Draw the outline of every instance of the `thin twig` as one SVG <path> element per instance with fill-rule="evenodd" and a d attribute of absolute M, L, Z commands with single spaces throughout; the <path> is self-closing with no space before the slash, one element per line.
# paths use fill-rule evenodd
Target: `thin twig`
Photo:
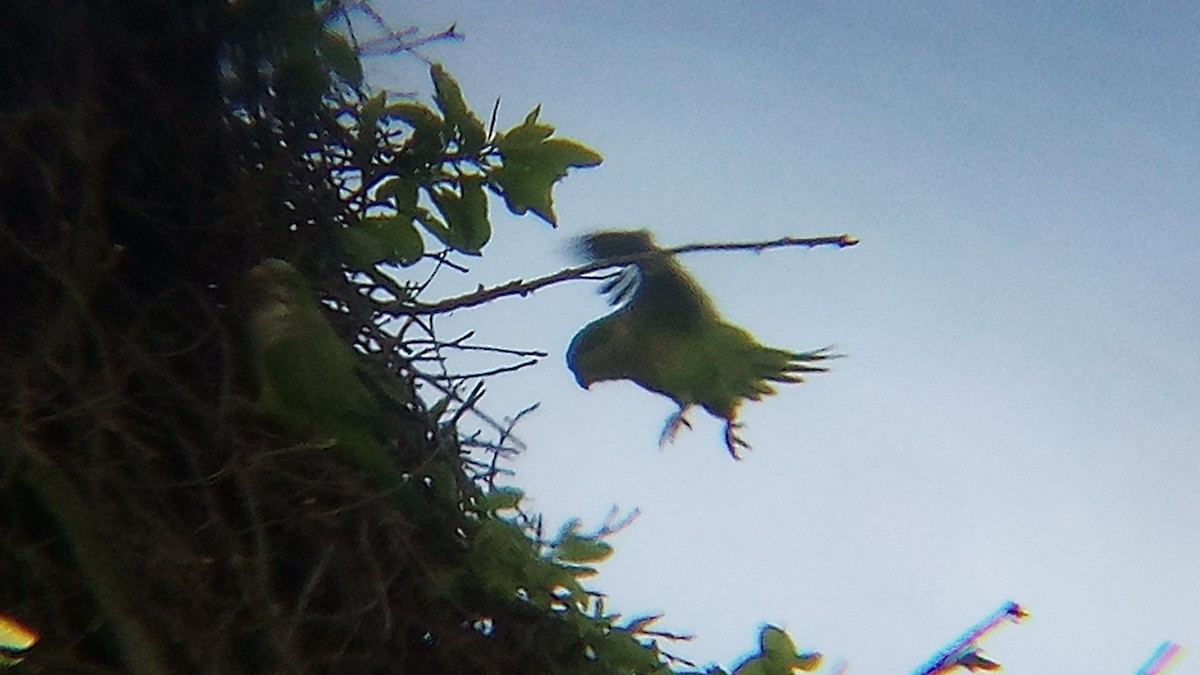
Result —
<path fill-rule="evenodd" d="M 539 360 L 533 359 L 529 359 L 518 363 L 470 373 L 438 375 L 425 375 L 425 380 L 459 381 L 468 379 L 488 377 L 511 372 L 537 364 Z"/>
<path fill-rule="evenodd" d="M 384 310 L 399 315 L 429 315 L 445 313 L 459 309 L 481 305 L 503 297 L 516 296 L 526 296 L 535 291 L 551 285 L 581 278 L 585 275 L 607 268 L 625 265 L 664 255 L 675 255 L 703 251 L 748 251 L 761 252 L 772 248 L 832 246 L 843 248 L 856 245 L 859 241 L 848 234 L 808 238 L 786 237 L 768 241 L 712 243 L 699 243 L 635 254 L 613 257 L 566 269 L 527 281 L 518 279 L 490 288 L 481 288 L 473 292 L 430 303 L 390 303 L 382 306 Z"/>
<path fill-rule="evenodd" d="M 539 350 L 526 350 L 485 345 L 478 345 L 466 344 L 466 340 L 473 338 L 476 332 L 472 330 L 453 340 L 442 342 L 430 339 L 412 339 L 405 341 L 406 345 L 428 344 L 438 348 L 452 348 L 464 351 L 483 351 L 518 356 L 543 358 L 547 356 L 546 352 Z"/>
<path fill-rule="evenodd" d="M 471 392 L 465 400 L 461 402 L 459 409 L 455 412 L 446 425 L 451 428 L 457 428 L 458 423 L 463 415 L 469 410 L 473 410 L 475 406 L 482 397 L 484 392 L 484 382 L 477 382 Z"/>
<path fill-rule="evenodd" d="M 361 56 L 372 56 L 392 54 L 408 51 L 412 52 L 425 45 L 439 41 L 461 41 L 464 36 L 457 32 L 455 23 L 442 32 L 420 36 L 416 27 L 408 27 L 398 30 L 393 29 L 381 15 L 366 0 L 344 1 L 341 11 L 349 23 L 349 12 L 359 11 L 386 34 L 363 42 L 355 41 L 357 50 Z"/>
<path fill-rule="evenodd" d="M 454 389 L 443 384 L 434 377 L 414 370 L 414 376 L 445 395 L 454 401 L 464 405 L 466 403 Z M 469 410 L 473 415 L 497 432 L 504 433 L 507 427 L 474 406 L 473 402 Z M 526 444 L 514 435 L 507 436 L 518 450 L 526 450 Z"/>
<path fill-rule="evenodd" d="M 640 510 L 635 508 L 624 516 L 620 516 L 620 511 L 618 507 L 614 505 L 610 510 L 600 527 L 593 534 L 594 537 L 603 538 L 611 536 L 625 529 L 635 521 L 640 515 Z"/>

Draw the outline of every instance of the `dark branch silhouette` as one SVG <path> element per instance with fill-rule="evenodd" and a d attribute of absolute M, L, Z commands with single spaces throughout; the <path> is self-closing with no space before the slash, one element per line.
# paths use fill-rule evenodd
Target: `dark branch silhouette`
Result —
<path fill-rule="evenodd" d="M 589 274 L 603 269 L 625 265 L 661 255 L 676 255 L 704 251 L 746 251 L 761 252 L 772 248 L 833 246 L 843 248 L 857 245 L 859 240 L 847 234 L 808 238 L 788 237 L 766 241 L 744 242 L 698 243 L 662 249 L 651 253 L 643 253 L 609 258 L 561 270 L 557 272 L 529 280 L 518 279 L 490 288 L 481 288 L 473 292 L 429 303 L 395 301 L 382 306 L 383 310 L 398 316 L 409 315 L 428 315 L 445 313 L 460 309 L 482 305 L 500 298 L 512 296 L 526 296 L 537 290 L 556 284 L 583 278 Z"/>

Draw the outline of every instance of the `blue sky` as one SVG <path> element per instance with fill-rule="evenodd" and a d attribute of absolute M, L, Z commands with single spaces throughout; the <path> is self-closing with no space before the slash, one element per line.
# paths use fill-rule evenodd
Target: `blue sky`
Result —
<path fill-rule="evenodd" d="M 660 452 L 655 440 L 673 404 L 624 382 L 578 390 L 561 360 L 572 333 L 608 308 L 587 282 L 564 285 L 444 319 L 445 335 L 476 328 L 480 341 L 550 352 L 541 365 L 491 382 L 483 406 L 497 418 L 541 402 L 517 430 L 530 448 L 511 465 L 534 506 L 554 522 L 575 515 L 597 525 L 611 505 L 642 510 L 595 584 L 629 615 L 665 611 L 664 627 L 698 636 L 672 650 L 701 662 L 728 664 L 752 647 L 760 621 L 786 626 L 801 645 L 849 662 L 848 674 L 910 672 L 954 636 L 1010 598 L 1027 606 L 1032 618 L 999 631 L 983 645 L 1010 673 L 1133 672 L 1164 639 L 1191 648 L 1172 673 L 1200 674 L 1200 49 L 1200 6 L 1194 3 L 802 2 L 446 2 L 406 5 L 380 1 L 391 21 L 437 31 L 454 21 L 467 40 L 424 50 L 458 76 L 471 103 L 485 112 L 499 96 L 502 129 L 541 103 L 544 118 L 605 154 L 604 166 L 573 175 L 558 190 L 559 229 L 507 216 L 495 202 L 496 237 L 469 277 L 444 277 L 433 290 L 446 295 L 564 267 L 572 236 L 599 228 L 652 228 L 664 244 L 851 233 L 863 241 L 853 249 L 693 255 L 684 259 L 729 317 L 770 345 L 806 349 L 833 343 L 848 355 L 834 371 L 743 410 L 753 452 L 737 464 L 724 453 L 718 423 L 694 413 L 695 429 Z M 376 84 L 393 89 L 428 91 L 422 62 L 401 57 L 371 63 Z"/>

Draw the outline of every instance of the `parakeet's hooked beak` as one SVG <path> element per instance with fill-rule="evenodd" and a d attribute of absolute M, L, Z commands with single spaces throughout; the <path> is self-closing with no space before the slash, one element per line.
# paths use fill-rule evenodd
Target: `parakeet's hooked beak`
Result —
<path fill-rule="evenodd" d="M 590 389 L 590 385 L 598 380 L 598 378 L 589 376 L 590 369 L 586 364 L 594 360 L 594 355 L 596 338 L 593 334 L 594 329 L 588 329 L 596 323 L 594 322 L 578 333 L 572 340 L 566 352 L 566 363 L 576 382 L 580 387 L 586 390 Z"/>
<path fill-rule="evenodd" d="M 590 390 L 590 386 L 593 382 L 587 379 L 582 373 L 577 372 L 573 374 L 575 375 L 575 380 L 580 387 L 586 390 Z"/>

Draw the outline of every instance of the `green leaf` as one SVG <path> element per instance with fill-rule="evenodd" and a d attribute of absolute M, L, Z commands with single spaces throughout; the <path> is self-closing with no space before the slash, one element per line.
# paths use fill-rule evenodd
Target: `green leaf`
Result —
<path fill-rule="evenodd" d="M 424 251 L 424 243 L 412 222 L 411 216 L 397 215 L 395 216 L 371 217 L 363 219 L 360 223 L 340 231 L 341 245 L 353 263 L 365 267 L 371 267 L 382 261 L 393 261 L 407 266 L 419 260 Z"/>
<path fill-rule="evenodd" d="M 602 162 L 602 155 L 570 139 L 547 138 L 554 128 L 536 124 L 536 108 L 526 123 L 515 129 L 503 138 L 498 138 L 496 144 L 502 158 L 502 166 L 489 174 L 489 186 L 505 199 L 506 205 L 512 213 L 520 216 L 530 210 L 554 226 L 557 222 L 553 209 L 552 193 L 553 185 L 567 175 L 569 169 L 595 166 Z"/>
<path fill-rule="evenodd" d="M 490 240 L 491 228 L 488 216 L 487 198 L 483 188 L 484 181 L 483 177 L 463 176 L 458 180 L 458 192 L 442 186 L 435 186 L 429 193 L 437 208 L 445 219 L 444 226 L 425 224 L 430 228 L 431 232 L 449 246 L 463 253 L 478 255 L 482 248 Z"/>
<path fill-rule="evenodd" d="M 560 560 L 566 562 L 586 563 L 602 561 L 612 555 L 613 551 L 611 546 L 605 542 L 594 539 L 575 535 L 566 538 L 556 546 L 556 557 Z"/>
<path fill-rule="evenodd" d="M 398 119 L 414 129 L 420 130 L 424 129 L 433 132 L 441 132 L 444 128 L 444 122 L 434 111 L 422 104 L 410 102 L 397 102 L 386 105 L 383 112 L 387 118 Z"/>
<path fill-rule="evenodd" d="M 435 87 L 435 103 L 442 112 L 447 122 L 458 130 L 463 150 L 472 154 L 478 152 L 484 144 L 486 133 L 482 122 L 468 107 L 459 84 L 441 65 L 434 63 L 431 68 L 431 74 Z"/>
<path fill-rule="evenodd" d="M 361 62 L 355 50 L 341 34 L 326 29 L 320 36 L 318 45 L 322 55 L 336 74 L 356 88 L 362 85 L 364 76 Z"/>
<path fill-rule="evenodd" d="M 603 159 L 600 154 L 577 142 L 568 139 L 552 138 L 536 144 L 521 145 L 501 150 L 504 162 L 528 166 L 541 172 L 554 174 L 559 177 L 565 176 L 569 168 L 585 168 L 599 165 Z"/>
<path fill-rule="evenodd" d="M 588 593 L 577 580 L 578 576 L 573 569 L 560 567 L 548 567 L 549 575 L 537 575 L 530 571 L 530 577 L 542 576 L 538 589 L 546 592 L 549 598 L 549 591 L 556 590 L 555 596 L 560 600 L 565 600 L 564 595 L 569 597 L 577 606 L 584 606 L 588 601 Z M 544 567 L 543 561 L 536 561 L 540 564 Z"/>
<path fill-rule="evenodd" d="M 421 258 L 424 252 L 424 242 L 409 216 L 396 216 L 369 220 L 378 228 L 378 235 L 391 259 L 404 265 L 412 264 Z"/>
<path fill-rule="evenodd" d="M 509 597 L 519 588 L 526 587 L 529 576 L 526 570 L 531 561 L 537 562 L 532 543 L 519 527 L 499 519 L 484 519 L 473 535 L 470 552 L 470 564 L 475 574 L 492 592 Z"/>
<path fill-rule="evenodd" d="M 419 196 L 419 185 L 417 181 L 390 175 L 377 182 L 375 189 L 375 200 L 382 202 L 386 202 L 390 200 L 394 200 L 393 206 L 399 213 L 411 216 L 416 213 Z"/>
<path fill-rule="evenodd" d="M 557 220 L 553 209 L 552 188 L 557 176 L 537 173 L 525 165 L 506 164 L 488 175 L 489 187 L 504 199 L 506 206 L 512 214 L 521 215 L 531 211 L 552 225 L 557 225 Z"/>
<path fill-rule="evenodd" d="M 815 670 L 820 667 L 823 659 L 823 655 L 817 652 L 806 652 L 798 655 L 796 659 L 795 667 L 803 671 L 810 672 Z"/>
<path fill-rule="evenodd" d="M 360 128 L 359 133 L 360 137 L 367 136 L 374 138 L 374 131 L 386 108 L 386 92 L 379 92 L 366 100 L 362 105 L 359 114 L 359 118 Z"/>
<path fill-rule="evenodd" d="M 593 644 L 598 662 L 606 665 L 604 672 L 639 673 L 661 672 L 668 673 L 673 672 L 664 667 L 659 657 L 659 651 L 652 645 L 645 645 L 635 638 L 627 634 L 619 632 L 613 632 Z"/>
<path fill-rule="evenodd" d="M 435 88 L 435 102 L 449 122 L 456 123 L 469 113 L 460 85 L 445 69 L 439 62 L 431 65 L 431 75 Z"/>
<path fill-rule="evenodd" d="M 530 112 L 522 123 L 506 132 L 497 135 L 495 141 L 496 146 L 503 154 L 522 147 L 537 145 L 552 135 L 555 127 L 537 121 L 541 110 L 539 105 Z"/>
<path fill-rule="evenodd" d="M 447 139 L 453 132 L 452 125 L 448 125 L 437 113 L 422 104 L 404 101 L 389 104 L 385 107 L 383 120 L 397 120 L 412 128 L 412 132 L 404 144 L 406 151 L 417 157 L 419 162 L 426 162 L 437 165 L 444 161 Z M 396 166 L 400 173 L 407 174 L 411 171 L 411 156 L 407 160 L 397 157 Z"/>
<path fill-rule="evenodd" d="M 776 627 L 767 625 L 763 627 L 760 634 L 760 647 L 763 654 L 772 656 L 783 655 L 790 659 L 796 655 L 796 647 L 794 642 L 786 632 Z"/>
<path fill-rule="evenodd" d="M 761 657 L 756 657 L 746 661 L 739 666 L 733 671 L 733 675 L 791 675 L 786 671 L 781 673 L 768 669 L 768 665 L 765 658 Z"/>
<path fill-rule="evenodd" d="M 584 565 L 563 565 L 561 568 L 569 573 L 574 579 L 580 579 L 594 576 L 599 573 L 597 568 Z"/>
<path fill-rule="evenodd" d="M 428 412 L 430 419 L 437 421 L 445 414 L 452 400 L 450 396 L 448 395 L 443 397 L 436 402 L 429 408 Z"/>
<path fill-rule="evenodd" d="M 354 160 L 357 164 L 364 167 L 370 164 L 377 149 L 377 137 L 376 133 L 379 119 L 383 113 L 386 102 L 386 93 L 381 92 L 365 100 L 358 111 L 358 130 L 353 144 Z"/>
<path fill-rule="evenodd" d="M 580 529 L 581 521 L 577 518 L 571 518 L 564 522 L 558 531 L 554 539 L 555 545 L 564 541 L 568 538 L 574 536 L 578 536 L 575 534 Z"/>
<path fill-rule="evenodd" d="M 651 614 L 637 617 L 631 619 L 621 628 L 631 633 L 639 633 L 662 618 L 663 614 Z"/>
<path fill-rule="evenodd" d="M 789 675 L 795 670 L 811 671 L 819 667 L 823 656 L 815 652 L 799 654 L 792 638 L 783 630 L 773 626 L 763 626 L 760 636 L 761 659 L 769 675 Z"/>
<path fill-rule="evenodd" d="M 455 469 L 445 462 L 438 461 L 429 466 L 427 474 L 431 480 L 434 493 L 446 504 L 455 504 L 459 495 Z"/>
<path fill-rule="evenodd" d="M 479 505 L 480 510 L 487 512 L 493 512 L 506 509 L 512 509 L 517 507 L 524 495 L 523 491 L 512 487 L 501 487 L 493 490 L 484 495 L 480 498 Z"/>
<path fill-rule="evenodd" d="M 562 138 L 553 138 L 545 141 L 539 147 L 539 154 L 544 162 L 551 166 L 559 167 L 584 168 L 598 166 L 604 160 L 601 154 L 576 141 Z"/>
<path fill-rule="evenodd" d="M 383 250 L 383 245 L 374 234 L 363 227 L 355 227 L 341 230 L 339 234 L 340 245 L 351 263 L 362 268 L 369 268 L 387 257 Z"/>

